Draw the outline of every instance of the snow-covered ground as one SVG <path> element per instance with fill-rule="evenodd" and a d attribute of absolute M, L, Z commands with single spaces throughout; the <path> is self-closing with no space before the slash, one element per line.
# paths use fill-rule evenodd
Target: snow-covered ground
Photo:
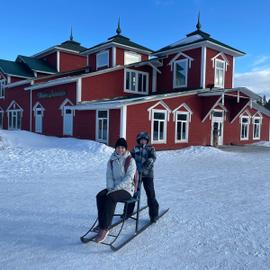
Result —
<path fill-rule="evenodd" d="M 95 194 L 105 186 L 105 168 L 112 149 L 101 144 L 89 141 L 46 137 L 25 132 L 16 132 L 0 131 L 0 207 L 0 269 L 155 269 L 248 269 L 255 270 L 270 269 L 270 152 L 269 143 L 260 143 L 266 151 L 227 151 L 204 147 L 193 147 L 181 150 L 158 152 L 158 159 L 156 163 L 156 190 L 161 209 L 170 208 L 170 212 L 120 251 L 113 253 L 108 247 L 92 243 L 85 245 L 80 243 L 79 238 L 87 229 L 96 216 Z M 147 220 L 147 213 L 143 213 L 142 220 Z M 126 229 L 131 227 L 130 221 Z"/>

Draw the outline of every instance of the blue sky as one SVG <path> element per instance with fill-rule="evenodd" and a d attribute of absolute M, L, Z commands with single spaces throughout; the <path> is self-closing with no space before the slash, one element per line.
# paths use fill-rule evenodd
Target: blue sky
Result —
<path fill-rule="evenodd" d="M 10 1 L 4 2 L 0 8 L 9 12 L 1 12 L 1 29 L 0 58 L 14 60 L 18 54 L 30 55 L 68 39 L 71 25 L 74 32 L 74 38 L 87 47 L 103 41 L 114 34 L 118 17 L 120 16 L 123 34 L 135 41 L 155 50 L 180 39 L 195 29 L 197 14 L 201 11 L 202 30 L 208 32 L 215 38 L 236 48 L 245 51 L 247 55 L 236 60 L 236 82 L 242 85 L 246 84 L 262 93 L 270 93 L 270 22 L 269 18 L 270 2 L 266 0 L 249 1 L 223 0 L 218 1 L 210 0 L 168 0 L 106 1 L 102 0 L 96 1 L 65 1 L 61 0 L 31 1 L 27 0 L 21 1 Z"/>

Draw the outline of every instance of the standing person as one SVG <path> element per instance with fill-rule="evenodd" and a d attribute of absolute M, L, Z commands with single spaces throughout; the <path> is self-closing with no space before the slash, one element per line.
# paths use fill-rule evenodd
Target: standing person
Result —
<path fill-rule="evenodd" d="M 97 207 L 98 211 L 99 231 L 95 239 L 97 243 L 104 241 L 109 233 L 109 228 L 112 222 L 112 220 L 115 210 L 117 202 L 127 200 L 131 198 L 134 194 L 134 177 L 136 170 L 136 164 L 130 153 L 127 149 L 127 142 L 123 137 L 117 140 L 115 146 L 115 150 L 111 156 L 107 164 L 107 168 L 106 177 L 107 188 L 99 192 L 96 197 Z"/>
<path fill-rule="evenodd" d="M 145 132 L 141 132 L 136 136 L 137 145 L 131 151 L 131 156 L 135 159 L 138 171 L 138 172 L 142 174 L 142 180 L 143 184 L 147 197 L 147 201 L 149 209 L 149 215 L 151 223 L 156 222 L 159 212 L 159 205 L 156 199 L 155 191 L 154 186 L 154 163 L 156 159 L 156 155 L 155 148 L 151 145 L 149 145 L 149 135 Z M 131 216 L 135 207 L 135 203 L 129 205 L 127 211 L 127 216 Z"/>

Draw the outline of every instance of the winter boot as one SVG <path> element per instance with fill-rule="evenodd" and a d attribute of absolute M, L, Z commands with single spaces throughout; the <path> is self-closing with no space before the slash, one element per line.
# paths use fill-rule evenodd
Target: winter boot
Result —
<path fill-rule="evenodd" d="M 105 229 L 100 229 L 95 239 L 96 243 L 99 243 L 104 241 L 107 237 L 109 233 L 109 230 Z"/>

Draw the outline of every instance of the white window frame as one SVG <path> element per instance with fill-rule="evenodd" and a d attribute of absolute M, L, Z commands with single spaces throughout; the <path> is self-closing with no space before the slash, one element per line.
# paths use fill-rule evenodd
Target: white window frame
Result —
<path fill-rule="evenodd" d="M 175 143 L 188 143 L 189 137 L 189 125 L 190 113 L 185 111 L 176 111 L 175 114 Z M 177 137 L 177 130 L 178 124 L 182 125 L 182 123 L 186 123 L 186 139 L 182 139 L 181 137 L 180 141 Z M 186 115 L 186 119 L 187 118 L 184 122 L 184 120 L 178 120 L 177 117 L 179 115 Z M 182 137 L 182 134 L 181 135 Z"/>
<path fill-rule="evenodd" d="M 214 86 L 220 88 L 224 88 L 225 82 L 225 74 L 226 66 L 226 62 L 225 60 L 217 59 L 216 57 L 215 62 L 214 78 Z M 221 70 L 221 69 L 217 67 L 217 62 L 218 62 L 222 63 L 224 67 L 223 68 L 223 83 L 222 85 L 216 84 L 216 75 L 217 69 Z"/>
<path fill-rule="evenodd" d="M 108 144 L 109 140 L 109 110 L 103 109 L 105 110 L 99 109 L 101 110 L 96 110 L 96 141 Z M 107 140 L 100 139 L 98 135 L 99 120 L 101 120 L 99 119 L 103 120 L 106 119 L 107 121 L 107 135 L 106 133 Z M 106 111 L 107 113 L 107 118 L 101 117 L 98 116 L 98 112 L 104 112 Z M 103 125 L 103 121 L 102 120 L 102 125 Z"/>
<path fill-rule="evenodd" d="M 4 117 L 3 119 L 4 115 L 4 111 L 0 106 L 0 129 L 3 129 L 3 123 Z"/>
<path fill-rule="evenodd" d="M 35 132 L 37 133 L 43 133 L 43 118 L 45 109 L 44 108 L 38 101 L 33 108 L 35 120 Z M 41 131 L 39 131 L 41 132 L 37 131 L 36 120 L 37 112 L 40 111 L 41 113 L 42 120 L 41 127 Z"/>
<path fill-rule="evenodd" d="M 156 109 L 152 109 L 151 126 L 151 140 L 152 144 L 166 144 L 167 142 L 167 127 L 168 115 L 168 111 L 166 110 Z M 154 121 L 163 122 L 164 120 L 164 138 L 163 140 L 157 139 L 159 140 L 154 140 Z M 165 115 L 165 119 L 163 120 L 155 120 L 154 117 L 154 113 L 164 113 Z M 158 137 L 160 137 L 159 134 Z M 159 125 L 160 127 L 160 124 Z"/>
<path fill-rule="evenodd" d="M 129 93 L 133 93 L 145 95 L 148 95 L 149 91 L 149 74 L 146 72 L 135 70 L 129 69 L 125 69 L 124 72 L 124 92 Z M 129 73 L 134 72 L 135 74 L 136 82 L 135 86 L 135 90 L 131 90 L 126 88 L 126 83 L 127 75 L 128 71 Z M 146 76 L 146 91 L 144 92 L 139 92 L 138 89 L 138 78 L 139 74 Z M 131 85 L 131 79 L 130 81 L 130 85 Z M 128 87 L 130 88 L 132 87 Z"/>
<path fill-rule="evenodd" d="M 125 51 L 124 54 L 124 65 L 127 65 L 139 62 L 141 62 L 141 58 L 142 58 L 141 54 L 139 54 L 135 52 L 129 51 Z M 138 57 L 138 61 L 127 61 L 128 56 L 129 57 Z"/>
<path fill-rule="evenodd" d="M 261 136 L 261 130 L 262 122 L 262 118 L 257 116 L 258 117 L 253 117 L 253 122 L 252 120 L 253 124 L 253 140 L 260 140 Z M 258 135 L 260 136 L 256 137 L 255 136 L 255 125 L 258 125 L 259 130 L 258 134 L 259 133 Z M 259 120 L 259 123 L 255 123 L 255 120 Z"/>
<path fill-rule="evenodd" d="M 102 51 L 96 54 L 96 69 L 103 67 L 109 67 L 109 50 L 104 50 L 106 51 Z M 107 55 L 107 63 L 105 64 L 100 64 L 98 63 L 98 59 L 100 55 L 102 55 L 105 54 Z"/>
<path fill-rule="evenodd" d="M 174 61 L 173 76 L 173 88 L 186 88 L 188 84 L 188 75 L 189 63 L 189 59 L 187 58 L 183 59 L 182 59 Z M 181 62 L 185 62 L 186 68 L 185 76 L 186 80 L 185 79 L 185 84 L 181 85 L 177 85 L 176 82 L 176 64 Z"/>
<path fill-rule="evenodd" d="M 18 109 L 12 109 L 8 111 L 7 110 L 8 118 L 8 130 L 21 130 L 22 126 L 22 120 L 23 116 L 22 114 L 22 110 Z M 16 126 L 15 127 L 11 127 L 10 124 L 10 112 L 12 115 L 11 117 L 13 118 L 15 114 L 16 118 Z M 18 124 L 17 113 L 20 112 L 20 126 L 17 125 Z"/>
<path fill-rule="evenodd" d="M 0 79 L 0 99 L 4 99 L 5 97 L 5 90 L 6 80 L 4 79 Z"/>
<path fill-rule="evenodd" d="M 249 131 L 250 121 L 250 117 L 245 115 L 242 115 L 240 118 L 240 139 L 241 141 L 245 141 L 249 140 Z M 248 119 L 248 123 L 244 125 L 247 125 L 247 137 L 244 137 L 243 139 L 242 134 L 242 130 L 243 124 L 242 120 L 243 118 Z"/>

